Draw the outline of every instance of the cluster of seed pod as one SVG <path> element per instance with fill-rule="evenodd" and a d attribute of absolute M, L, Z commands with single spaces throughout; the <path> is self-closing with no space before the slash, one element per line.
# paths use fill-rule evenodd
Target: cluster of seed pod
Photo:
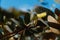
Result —
<path fill-rule="evenodd" d="M 41 6 L 37 6 L 32 10 L 34 11 L 26 12 L 17 10 L 13 8 L 12 9 L 12 10 L 9 11 L 3 10 L 1 7 L 0 10 L 1 8 L 0 13 L 0 31 L 1 29 L 0 34 L 0 40 L 51 40 L 49 39 L 54 40 L 55 40 L 57 36 L 60 36 L 60 21 L 59 23 L 60 19 L 60 13 L 59 15 L 60 11 L 59 9 L 55 9 L 55 12 L 53 12 L 50 10 Z M 52 37 L 51 38 L 51 36 L 52 36 Z M 11 9 L 11 8 L 10 8 L 10 9 Z"/>

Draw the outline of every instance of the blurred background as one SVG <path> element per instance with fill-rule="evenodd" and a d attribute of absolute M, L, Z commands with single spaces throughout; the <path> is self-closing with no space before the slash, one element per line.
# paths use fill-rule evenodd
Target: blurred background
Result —
<path fill-rule="evenodd" d="M 34 7 L 35 6 L 39 6 L 37 5 L 45 7 L 53 11 L 54 11 L 55 7 L 56 8 L 60 9 L 60 0 L 0 0 L 0 4 L 1 2 L 0 6 L 4 9 L 7 9 L 11 7 L 13 7 L 19 10 L 27 11 L 27 9 L 31 9 L 31 11 Z"/>

